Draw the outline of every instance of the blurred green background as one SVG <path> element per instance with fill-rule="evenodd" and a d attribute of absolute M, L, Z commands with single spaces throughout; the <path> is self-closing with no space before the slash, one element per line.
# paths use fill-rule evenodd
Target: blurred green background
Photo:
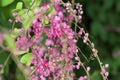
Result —
<path fill-rule="evenodd" d="M 84 13 L 83 16 L 83 20 L 82 25 L 84 25 L 86 29 L 90 34 L 91 41 L 92 40 L 95 44 L 95 45 L 99 52 L 99 55 L 103 63 L 108 63 L 110 67 L 109 68 L 108 70 L 110 75 L 109 78 L 109 80 L 120 80 L 120 0 L 75 0 L 75 1 L 80 3 L 83 5 L 83 9 Z M 11 25 L 8 21 L 9 18 L 12 18 L 12 10 L 15 9 L 17 2 L 21 1 L 23 2 L 27 2 L 27 3 L 31 1 L 32 0 L 0 0 L 0 31 L 8 30 L 11 29 Z M 4 80 L 15 80 L 14 75 L 10 75 L 16 73 L 16 74 L 21 72 L 20 71 L 16 71 L 17 69 L 17 67 L 15 71 L 14 69 L 16 66 L 14 62 L 10 58 L 9 63 L 5 68 L 5 71 Z M 0 63 L 4 63 L 9 52 L 4 52 L 4 55 L 0 53 Z M 98 77 L 97 76 L 95 72 L 94 74 L 93 72 L 92 77 L 94 77 L 93 80 L 100 80 L 96 78 Z M 19 77 L 23 74 L 19 74 L 18 76 L 17 74 L 17 80 L 24 80 L 24 78 Z"/>
<path fill-rule="evenodd" d="M 78 0 L 78 2 L 80 1 L 83 5 L 84 16 L 83 21 L 84 24 L 87 28 L 88 32 L 92 33 L 91 34 L 91 40 L 93 40 L 99 52 L 99 55 L 103 63 L 108 63 L 110 65 L 109 70 L 110 73 L 109 80 L 120 80 L 120 0 Z"/>

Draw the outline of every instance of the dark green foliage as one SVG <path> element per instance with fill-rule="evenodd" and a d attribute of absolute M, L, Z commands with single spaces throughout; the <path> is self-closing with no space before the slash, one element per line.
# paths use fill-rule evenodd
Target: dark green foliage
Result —
<path fill-rule="evenodd" d="M 77 0 L 79 3 L 79 1 L 83 4 L 84 12 L 84 25 L 86 25 L 87 29 L 91 34 L 90 36 L 93 41 L 95 42 L 95 46 L 96 46 L 99 52 L 99 54 L 104 63 L 108 63 L 110 65 L 109 70 L 110 73 L 109 80 L 119 80 L 120 78 L 120 76 L 118 76 L 120 73 L 120 0 Z M 86 19 L 88 19 L 88 22 L 86 22 Z M 97 78 L 96 80 L 98 80 Z M 94 76 L 94 73 L 93 74 Z"/>

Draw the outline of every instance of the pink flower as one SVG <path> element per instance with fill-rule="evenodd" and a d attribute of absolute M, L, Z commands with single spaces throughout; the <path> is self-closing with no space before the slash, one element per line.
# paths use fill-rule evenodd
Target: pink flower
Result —
<path fill-rule="evenodd" d="M 28 47 L 32 46 L 32 44 L 26 36 L 22 36 L 17 38 L 16 46 L 18 50 L 24 50 L 24 51 L 28 49 L 26 48 L 30 48 Z"/>
<path fill-rule="evenodd" d="M 82 33 L 83 35 L 84 29 L 82 27 L 78 33 L 78 36 L 81 37 Z"/>
<path fill-rule="evenodd" d="M 105 64 L 105 68 L 108 68 L 109 66 L 109 64 Z"/>
<path fill-rule="evenodd" d="M 87 76 L 82 76 L 77 80 L 87 80 Z"/>
<path fill-rule="evenodd" d="M 21 22 L 22 21 L 22 17 L 21 16 L 17 16 L 15 21 L 17 22 Z"/>
<path fill-rule="evenodd" d="M 61 0 L 50 0 L 51 2 L 56 3 L 60 3 Z"/>
<path fill-rule="evenodd" d="M 87 67 L 87 71 L 89 72 L 90 71 L 90 67 Z"/>
<path fill-rule="evenodd" d="M 67 72 L 68 71 L 72 71 L 74 69 L 74 65 L 69 65 L 67 66 L 66 67 Z"/>
<path fill-rule="evenodd" d="M 7 20 L 11 23 L 14 21 L 11 19 Z"/>
<path fill-rule="evenodd" d="M 87 43 L 88 39 L 88 33 L 85 33 L 85 35 L 83 41 L 85 43 Z"/>
<path fill-rule="evenodd" d="M 47 39 L 45 45 L 50 46 L 50 45 L 54 45 L 53 41 L 49 39 Z"/>
<path fill-rule="evenodd" d="M 79 69 L 80 68 L 80 64 L 82 63 L 78 62 L 77 66 L 76 64 L 76 69 Z"/>
<path fill-rule="evenodd" d="M 17 11 L 16 13 L 15 11 L 12 15 L 15 17 L 18 15 Z"/>
<path fill-rule="evenodd" d="M 0 75 L 0 80 L 2 80 L 2 77 Z"/>

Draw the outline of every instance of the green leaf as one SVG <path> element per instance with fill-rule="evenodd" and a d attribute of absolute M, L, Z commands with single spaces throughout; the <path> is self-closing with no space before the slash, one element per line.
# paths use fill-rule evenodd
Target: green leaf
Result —
<path fill-rule="evenodd" d="M 48 2 L 50 0 L 41 0 L 41 3 Z"/>
<path fill-rule="evenodd" d="M 104 9 L 101 9 L 98 15 L 98 17 L 99 21 L 104 22 L 108 19 L 107 18 L 106 13 Z"/>
<path fill-rule="evenodd" d="M 13 38 L 9 35 L 6 37 L 5 43 L 6 41 L 7 46 L 9 46 L 12 50 L 16 49 L 15 42 Z"/>
<path fill-rule="evenodd" d="M 90 80 L 95 80 L 93 79 L 100 80 L 101 80 L 101 78 L 99 74 L 100 74 L 99 71 L 96 71 L 91 75 Z"/>
<path fill-rule="evenodd" d="M 33 1 L 31 0 L 24 0 L 25 3 L 27 7 L 29 7 L 31 2 Z"/>
<path fill-rule="evenodd" d="M 52 6 L 49 10 L 46 11 L 46 15 L 51 14 L 53 14 L 55 10 L 56 9 Z"/>
<path fill-rule="evenodd" d="M 28 49 L 25 51 L 19 51 L 17 52 L 21 55 L 26 53 L 30 50 Z"/>
<path fill-rule="evenodd" d="M 117 1 L 116 5 L 116 9 L 119 13 L 120 11 L 120 0 L 118 1 Z"/>
<path fill-rule="evenodd" d="M 15 9 L 12 10 L 12 12 L 16 12 L 17 11 L 22 10 L 23 4 L 22 2 L 18 2 Z"/>
<path fill-rule="evenodd" d="M 45 19 L 42 19 L 42 24 L 49 24 L 49 21 Z"/>
<path fill-rule="evenodd" d="M 19 34 L 19 30 L 16 28 L 14 28 L 14 32 L 9 35 L 13 38 L 16 38 Z"/>
<path fill-rule="evenodd" d="M 21 15 L 22 19 L 25 19 L 29 16 L 27 15 L 32 16 L 34 15 L 34 14 L 30 9 L 28 13 L 26 13 L 28 9 L 23 9 L 18 11 L 18 15 Z"/>
<path fill-rule="evenodd" d="M 99 36 L 103 41 L 107 40 L 107 32 L 101 23 L 97 21 L 94 21 L 91 25 L 91 30 L 93 35 Z"/>
<path fill-rule="evenodd" d="M 9 62 L 5 67 L 4 71 L 5 69 L 5 72 L 4 72 L 6 76 L 9 75 L 9 69 L 10 71 L 9 66 Z"/>
<path fill-rule="evenodd" d="M 0 5 L 1 7 L 5 7 L 14 2 L 14 0 L 0 0 Z"/>
<path fill-rule="evenodd" d="M 31 26 L 32 22 L 34 19 L 34 17 L 30 17 L 24 21 L 23 24 L 24 29 L 26 30 Z"/>
<path fill-rule="evenodd" d="M 43 46 L 45 44 L 47 37 L 47 35 L 45 34 L 43 34 L 43 39 L 41 43 Z"/>
<path fill-rule="evenodd" d="M 22 9 L 23 3 L 22 2 L 18 2 L 16 8 L 17 9 Z"/>
<path fill-rule="evenodd" d="M 34 9 L 35 7 L 39 7 L 41 5 L 42 0 L 37 0 L 34 2 L 34 0 L 32 0 L 32 2 L 30 4 L 31 5 L 31 9 Z M 34 3 L 34 4 L 33 4 Z"/>
<path fill-rule="evenodd" d="M 113 6 L 114 2 L 114 0 L 104 0 L 103 3 L 104 1 L 103 6 L 103 8 L 108 9 L 109 9 Z"/>
<path fill-rule="evenodd" d="M 117 44 L 117 38 L 119 38 L 115 35 L 117 34 L 111 33 L 109 35 L 109 42 L 111 45 L 115 45 L 116 42 Z"/>
<path fill-rule="evenodd" d="M 93 7 L 93 3 L 91 6 L 90 4 L 88 8 L 87 6 L 88 15 L 93 19 L 96 19 L 97 18 L 100 11 L 101 7 L 100 7 L 96 4 L 95 3 Z"/>
<path fill-rule="evenodd" d="M 14 27 L 14 32 L 17 33 L 19 33 L 19 29 L 15 28 Z"/>
<path fill-rule="evenodd" d="M 20 61 L 22 63 L 26 64 L 28 67 L 31 63 L 31 61 L 33 57 L 33 54 L 31 53 L 25 53 L 27 54 L 23 55 Z"/>
<path fill-rule="evenodd" d="M 4 64 L 4 63 L 9 55 L 9 53 L 7 52 L 3 52 L 5 53 L 1 53 L 0 56 L 0 64 Z M 0 50 L 1 50 L 1 49 L 0 48 Z"/>

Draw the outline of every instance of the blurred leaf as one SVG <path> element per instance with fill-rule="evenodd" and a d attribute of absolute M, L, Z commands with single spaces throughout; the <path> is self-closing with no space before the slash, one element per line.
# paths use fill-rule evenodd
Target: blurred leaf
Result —
<path fill-rule="evenodd" d="M 23 26 L 26 31 L 30 26 L 31 26 L 32 22 L 33 21 L 35 16 L 34 17 L 30 17 L 26 19 L 23 23 Z"/>
<path fill-rule="evenodd" d="M 9 35 L 13 38 L 16 38 L 19 34 L 19 30 L 16 28 L 14 28 L 14 32 Z"/>
<path fill-rule="evenodd" d="M 14 32 L 18 34 L 19 33 L 19 29 L 15 28 L 14 27 Z"/>
<path fill-rule="evenodd" d="M 25 6 L 28 8 L 29 7 L 31 2 L 33 1 L 31 0 L 22 0 L 25 2 Z"/>
<path fill-rule="evenodd" d="M 107 22 L 110 24 L 108 25 L 115 26 L 117 22 L 117 18 L 118 18 L 120 17 L 116 15 L 118 14 L 116 14 L 112 11 L 108 13 L 107 14 L 107 18 L 108 18 Z"/>
<path fill-rule="evenodd" d="M 22 2 L 18 2 L 16 8 L 17 9 L 22 9 L 23 3 Z"/>
<path fill-rule="evenodd" d="M 9 62 L 5 67 L 4 72 L 5 70 L 5 75 L 8 76 L 9 72 Z"/>
<path fill-rule="evenodd" d="M 16 68 L 16 74 L 15 75 L 17 79 L 15 80 L 25 80 L 24 76 L 21 71 L 18 70 L 20 69 Z"/>
<path fill-rule="evenodd" d="M 47 38 L 47 35 L 45 34 L 43 34 L 43 39 L 41 43 L 42 45 L 46 45 L 45 44 Z"/>
<path fill-rule="evenodd" d="M 104 9 L 109 9 L 113 6 L 114 2 L 114 0 L 103 0 L 104 3 L 103 6 Z"/>
<path fill-rule="evenodd" d="M 6 0 L 0 0 L 0 6 L 5 7 L 14 2 L 14 0 L 8 0 L 10 1 Z"/>
<path fill-rule="evenodd" d="M 42 21 L 42 25 L 43 23 L 44 25 L 49 23 L 49 21 L 44 19 L 43 17 Z"/>
<path fill-rule="evenodd" d="M 87 6 L 88 14 L 92 19 L 97 19 L 98 15 L 100 11 L 101 7 L 98 6 L 100 5 L 94 4 L 94 5 L 93 7 L 93 3 L 91 6 L 90 4 L 88 8 Z"/>
<path fill-rule="evenodd" d="M 13 38 L 9 35 L 7 35 L 6 40 L 5 39 L 7 46 L 8 46 L 13 50 L 14 50 L 16 46 L 15 47 L 15 42 Z"/>
<path fill-rule="evenodd" d="M 95 71 L 90 77 L 90 80 L 101 80 L 100 74 L 99 71 Z"/>
<path fill-rule="evenodd" d="M 109 58 L 104 61 L 104 62 L 109 64 L 109 68 L 108 68 L 110 73 L 112 73 L 111 76 L 112 74 L 116 75 L 120 66 L 120 56 L 117 57 L 116 57 L 113 59 Z"/>
<path fill-rule="evenodd" d="M 105 29 L 106 28 L 101 28 L 101 33 L 99 33 L 100 36 L 103 41 L 106 41 L 108 39 L 107 32 Z"/>
<path fill-rule="evenodd" d="M 32 2 L 30 3 L 31 7 L 29 8 L 34 9 L 35 7 L 39 7 L 41 5 L 42 0 L 37 0 L 34 2 L 34 0 L 32 0 Z M 34 4 L 33 4 L 34 3 Z"/>
<path fill-rule="evenodd" d="M 92 34 L 97 35 L 99 35 L 103 41 L 107 40 L 107 33 L 105 29 L 105 28 L 102 27 L 104 26 L 97 21 L 96 21 L 91 24 L 91 28 Z"/>
<path fill-rule="evenodd" d="M 117 37 L 114 33 L 110 33 L 109 36 L 109 42 L 111 45 L 115 45 L 116 41 L 117 41 Z"/>
<path fill-rule="evenodd" d="M 3 64 L 7 58 L 8 57 L 8 53 L 4 52 L 2 53 L 0 53 L 0 64 Z"/>
<path fill-rule="evenodd" d="M 41 0 L 41 3 L 50 1 L 48 0 Z"/>
<path fill-rule="evenodd" d="M 22 9 L 23 7 L 23 2 L 18 2 L 15 9 L 12 10 L 12 12 L 16 12 Z"/>
<path fill-rule="evenodd" d="M 52 5 L 50 9 L 46 11 L 46 15 L 51 14 L 53 14 L 55 10 L 55 9 Z"/>
<path fill-rule="evenodd" d="M 99 19 L 99 21 L 104 22 L 105 22 L 107 18 L 106 17 L 106 11 L 103 9 L 101 9 L 98 15 Z"/>
<path fill-rule="evenodd" d="M 33 57 L 33 54 L 31 53 L 25 53 L 27 54 L 23 55 L 20 61 L 22 63 L 26 64 L 28 67 L 31 63 L 31 61 Z"/>
<path fill-rule="evenodd" d="M 116 9 L 119 13 L 120 11 L 120 0 L 118 0 L 116 4 Z"/>
<path fill-rule="evenodd" d="M 26 53 L 30 50 L 28 49 L 25 51 L 19 51 L 17 52 L 21 55 Z"/>
<path fill-rule="evenodd" d="M 6 22 L 5 18 L 2 12 L 0 12 L 0 24 L 4 25 Z"/>
<path fill-rule="evenodd" d="M 21 16 L 23 20 L 27 18 L 29 16 L 33 16 L 35 14 L 31 11 L 29 11 L 27 15 L 26 11 L 27 13 L 27 9 L 23 9 L 19 11 L 18 10 L 18 15 L 20 15 Z"/>

